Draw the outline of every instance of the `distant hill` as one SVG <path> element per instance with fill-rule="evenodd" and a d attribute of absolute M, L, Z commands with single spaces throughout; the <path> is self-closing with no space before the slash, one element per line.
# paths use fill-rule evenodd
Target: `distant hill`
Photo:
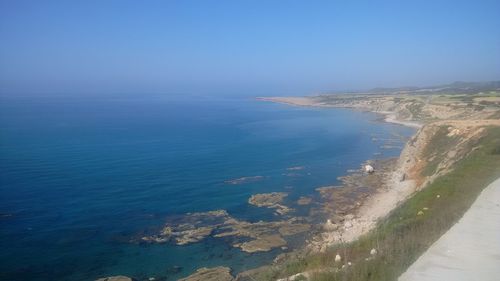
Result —
<path fill-rule="evenodd" d="M 483 91 L 500 91 L 500 81 L 476 82 L 466 82 L 458 81 L 450 84 L 436 86 L 424 87 L 406 87 L 384 88 L 375 88 L 368 91 L 369 93 L 384 94 L 414 93 L 423 94 L 434 94 L 438 93 L 449 94 L 458 94 L 477 93 Z"/>

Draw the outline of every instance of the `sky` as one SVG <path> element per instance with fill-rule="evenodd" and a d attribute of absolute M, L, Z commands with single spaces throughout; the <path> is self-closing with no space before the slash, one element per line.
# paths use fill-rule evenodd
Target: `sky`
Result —
<path fill-rule="evenodd" d="M 411 86 L 425 86 L 461 81 L 477 81 L 500 80 L 500 1 L 437 1 L 271 1 L 193 1 L 83 0 L 79 1 L 11 0 L 0 0 L 0 93 L 10 95 L 35 94 L 63 94 L 67 95 L 121 93 L 281 95 L 302 95 L 333 91 L 360 90 L 378 87 Z"/>

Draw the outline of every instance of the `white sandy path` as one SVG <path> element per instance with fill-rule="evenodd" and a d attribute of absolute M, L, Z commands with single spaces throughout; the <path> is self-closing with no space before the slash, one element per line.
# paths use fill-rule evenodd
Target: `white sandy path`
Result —
<path fill-rule="evenodd" d="M 459 281 L 480 280 L 485 281 L 492 280 L 500 280 L 500 179 L 498 179 L 485 189 L 457 224 L 456 224 L 437 241 L 400 277 L 398 281 L 407 281 L 450 280 Z"/>

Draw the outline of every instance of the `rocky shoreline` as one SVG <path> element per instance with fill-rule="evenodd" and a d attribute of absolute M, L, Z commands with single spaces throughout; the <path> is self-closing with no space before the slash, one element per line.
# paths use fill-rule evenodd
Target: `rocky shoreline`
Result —
<path fill-rule="evenodd" d="M 375 227 L 378 220 L 386 215 L 399 204 L 416 191 L 416 183 L 412 176 L 411 170 L 415 164 L 415 150 L 422 150 L 421 146 L 417 148 L 411 146 L 408 141 L 398 159 L 388 159 L 375 162 L 366 162 L 375 166 L 375 174 L 368 176 L 363 176 L 363 172 L 358 172 L 342 178 L 343 187 L 323 187 L 317 189 L 326 202 L 325 210 L 330 210 L 329 216 L 319 233 L 313 236 L 306 244 L 306 252 L 322 252 L 335 243 L 343 243 L 355 240 Z M 385 115 L 384 121 L 414 128 L 421 128 L 422 124 L 409 118 L 403 119 L 398 119 L 399 114 L 384 107 L 374 107 L 370 104 L 342 103 L 329 104 L 322 101 L 317 97 L 290 97 L 280 98 L 259 98 L 259 100 L 282 103 L 289 105 L 313 107 L 340 107 L 372 111 L 372 112 Z M 413 138 L 417 138 L 418 132 Z M 371 187 L 368 191 L 365 187 Z"/>
<path fill-rule="evenodd" d="M 313 252 L 322 252 L 332 245 L 354 241 L 374 228 L 379 220 L 385 217 L 395 208 L 436 177 L 449 171 L 449 167 L 466 154 L 482 134 L 484 126 L 500 126 L 500 120 L 494 118 L 499 115 L 498 108 L 488 108 L 484 110 L 476 105 L 461 105 L 451 106 L 428 102 L 429 98 L 415 101 L 412 97 L 366 95 L 324 96 L 294 98 L 258 98 L 261 100 L 299 106 L 348 108 L 383 114 L 383 121 L 418 128 L 417 132 L 405 145 L 399 158 L 365 162 L 374 168 L 374 173 L 367 174 L 361 169 L 350 172 L 347 176 L 339 178 L 343 186 L 324 186 L 316 189 L 322 200 L 318 202 L 309 197 L 301 197 L 296 202 L 297 206 L 312 205 L 308 217 L 290 217 L 280 221 L 252 223 L 238 220 L 232 217 L 223 210 L 201 213 L 187 214 L 187 218 L 198 217 L 194 219 L 202 224 L 182 224 L 166 225 L 161 232 L 152 236 L 141 237 L 142 242 L 159 243 L 174 241 L 179 245 L 197 242 L 209 236 L 218 237 L 231 237 L 232 245 L 250 253 L 286 247 L 285 237 L 306 232 L 310 233 L 303 248 L 278 255 L 273 264 L 278 265 L 293 257 L 298 257 Z M 263 267 L 239 273 L 235 278 L 231 274 L 230 269 L 223 267 L 217 267 L 212 269 L 202 268 L 182 281 L 206 280 L 251 280 L 260 273 L 270 267 Z M 295 210 L 283 204 L 283 199 L 287 197 L 286 192 L 273 192 L 252 195 L 247 202 L 253 206 L 274 209 L 277 216 L 284 216 Z M 444 130 L 455 146 L 445 155 L 426 155 L 434 136 Z M 262 180 L 261 176 L 255 176 L 226 181 L 227 184 L 239 184 L 249 181 Z M 435 170 L 428 174 L 423 172 L 438 156 L 442 157 Z M 311 217 L 326 218 L 322 224 L 313 223 Z M 286 170 L 291 171 L 303 170 L 300 165 Z M 466 118 L 463 122 L 449 118 Z M 373 136 L 373 141 L 377 141 L 377 137 Z M 212 279 L 206 276 L 217 276 Z M 205 221 L 199 217 L 207 217 Z"/>
<path fill-rule="evenodd" d="M 319 202 L 310 197 L 301 197 L 295 202 L 298 206 L 311 205 L 308 217 L 293 217 L 279 221 L 267 222 L 261 221 L 253 223 L 242 221 L 232 217 L 224 210 L 187 214 L 177 223 L 168 223 L 156 234 L 141 237 L 137 242 L 146 243 L 173 243 L 180 245 L 199 242 L 208 237 L 229 239 L 229 243 L 245 252 L 252 253 L 269 251 L 275 248 L 287 249 L 286 237 L 302 233 L 308 233 L 304 246 L 291 252 L 286 251 L 276 257 L 275 263 L 279 263 L 291 256 L 300 256 L 311 252 L 324 251 L 329 245 L 342 241 L 349 235 L 353 237 L 369 230 L 372 223 L 368 223 L 368 219 L 364 220 L 359 211 L 374 197 L 378 196 L 387 188 L 385 184 L 396 168 L 397 159 L 384 159 L 386 160 L 370 161 L 361 164 L 359 169 L 349 171 L 347 175 L 339 178 L 341 186 L 325 186 L 316 188 L 320 198 Z M 283 200 L 289 195 L 285 192 L 272 192 L 252 195 L 248 200 L 249 204 L 258 207 L 273 209 L 276 216 L 285 216 L 295 210 L 283 204 Z M 266 268 L 264 267 L 239 273 L 234 280 L 251 280 L 251 276 Z M 252 176 L 226 181 L 226 184 L 242 184 L 249 181 L 251 182 L 264 179 L 260 176 Z M 204 268 L 201 273 L 210 272 L 210 276 L 220 272 L 222 280 L 227 277 L 226 271 L 219 268 L 208 269 Z M 200 280 L 200 272 L 198 271 L 182 280 L 188 281 Z M 366 173 L 363 168 L 367 163 L 375 167 L 375 172 L 371 174 Z M 298 171 L 304 169 L 301 165 L 285 169 L 289 171 Z M 323 223 L 313 222 L 312 218 L 325 218 Z"/>

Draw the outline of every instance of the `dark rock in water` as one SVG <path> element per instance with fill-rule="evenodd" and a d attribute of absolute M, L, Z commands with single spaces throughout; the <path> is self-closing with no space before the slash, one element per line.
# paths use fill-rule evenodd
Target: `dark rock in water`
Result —
<path fill-rule="evenodd" d="M 167 269 L 167 273 L 170 274 L 175 274 L 180 273 L 183 269 L 183 267 L 181 266 L 172 266 L 172 267 Z"/>
<path fill-rule="evenodd" d="M 296 218 L 292 218 L 288 220 L 267 222 L 261 221 L 253 223 L 245 221 L 238 220 L 232 217 L 224 210 L 212 211 L 186 214 L 182 219 L 174 223 L 167 223 L 159 233 L 149 236 L 145 236 L 141 238 L 141 242 L 158 243 L 164 243 L 169 241 L 173 241 L 178 245 L 183 245 L 200 241 L 208 236 L 216 238 L 223 238 L 230 239 L 232 246 L 238 247 L 247 252 L 269 251 L 274 248 L 284 247 L 287 243 L 282 236 L 290 236 L 310 230 L 311 226 L 302 219 Z M 278 197 L 280 201 L 285 194 L 271 194 L 271 197 Z M 251 238 L 251 240 L 243 243 L 241 238 Z M 211 255 L 206 259 L 213 259 L 216 255 Z M 285 206 L 279 205 L 279 208 L 286 208 Z M 266 199 L 268 194 L 264 194 Z"/>
<path fill-rule="evenodd" d="M 195 273 L 185 278 L 177 280 L 180 281 L 233 281 L 234 279 L 232 275 L 230 273 L 231 269 L 227 267 L 226 267 L 218 266 L 220 267 L 208 268 L 202 268 L 198 269 Z"/>
<path fill-rule="evenodd" d="M 228 180 L 224 181 L 224 183 L 234 185 L 236 185 L 248 183 L 262 180 L 265 177 L 261 176 L 246 176 L 248 177 L 243 177 L 235 179 Z"/>
<path fill-rule="evenodd" d="M 0 219 L 5 219 L 13 217 L 13 214 L 9 213 L 0 213 Z"/>
<path fill-rule="evenodd" d="M 311 204 L 312 200 L 312 199 L 313 198 L 302 196 L 297 200 L 297 204 L 300 205 L 307 205 Z"/>
<path fill-rule="evenodd" d="M 276 213 L 280 215 L 284 215 L 294 210 L 290 208 L 281 204 L 284 198 L 288 196 L 288 194 L 283 192 L 274 192 L 270 193 L 254 194 L 249 198 L 248 203 L 254 205 L 258 207 L 263 207 L 272 208 L 276 209 Z"/>
<path fill-rule="evenodd" d="M 259 236 L 257 239 L 246 242 L 239 244 L 234 245 L 235 247 L 239 247 L 244 251 L 249 253 L 260 252 L 266 252 L 272 250 L 273 248 L 285 246 L 287 243 L 280 235 L 274 234 L 276 235 L 271 235 Z"/>
<path fill-rule="evenodd" d="M 100 278 L 95 281 L 135 281 L 137 280 L 126 276 L 112 276 L 110 277 Z"/>

